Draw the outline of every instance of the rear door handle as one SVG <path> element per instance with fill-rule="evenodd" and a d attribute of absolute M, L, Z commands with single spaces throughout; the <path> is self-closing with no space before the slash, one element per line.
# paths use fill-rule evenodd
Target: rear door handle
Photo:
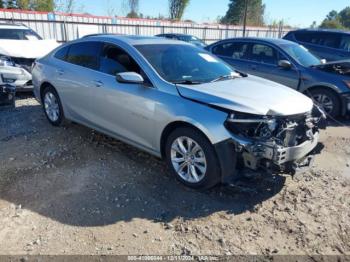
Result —
<path fill-rule="evenodd" d="M 63 75 L 64 74 L 64 70 L 62 69 L 58 69 L 55 71 L 59 74 L 57 75 Z"/>
<path fill-rule="evenodd" d="M 257 66 L 255 65 L 250 65 L 250 68 L 253 70 L 257 70 Z"/>
<path fill-rule="evenodd" d="M 98 80 L 94 80 L 93 82 L 96 87 L 102 87 L 104 85 L 102 81 Z"/>

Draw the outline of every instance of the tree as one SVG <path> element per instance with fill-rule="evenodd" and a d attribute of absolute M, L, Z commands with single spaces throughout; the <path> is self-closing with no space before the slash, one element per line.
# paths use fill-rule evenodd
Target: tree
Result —
<path fill-rule="evenodd" d="M 31 8 L 30 4 L 31 6 L 30 0 L 19 0 L 15 1 L 17 2 L 17 7 L 20 9 L 27 10 L 31 9 Z"/>
<path fill-rule="evenodd" d="M 190 1 L 191 0 L 169 0 L 169 10 L 170 18 L 174 20 L 181 20 L 181 19 L 183 16 L 184 12 Z"/>
<path fill-rule="evenodd" d="M 139 4 L 139 0 L 124 0 L 124 5 L 128 11 L 127 15 L 126 16 L 130 18 L 135 18 L 139 17 L 138 12 Z"/>
<path fill-rule="evenodd" d="M 0 0 L 0 8 L 4 8 L 4 1 L 2 0 Z"/>
<path fill-rule="evenodd" d="M 341 29 L 344 27 L 341 21 L 340 16 L 337 12 L 338 11 L 332 10 L 326 17 L 323 21 L 320 26 L 320 28 L 340 29 Z"/>
<path fill-rule="evenodd" d="M 341 11 L 339 12 L 338 16 L 341 23 L 344 27 L 349 28 L 350 28 L 350 7 L 347 7 L 345 8 Z"/>
<path fill-rule="evenodd" d="M 32 9 L 36 11 L 39 11 L 50 12 L 54 11 L 55 5 L 54 0 L 36 0 L 32 2 Z"/>
<path fill-rule="evenodd" d="M 226 15 L 221 19 L 221 23 L 228 24 L 239 25 L 243 23 L 245 8 L 246 1 L 247 1 L 247 25 L 251 25 L 258 26 L 264 25 L 264 20 L 265 6 L 262 2 L 262 0 L 231 0 L 230 1 Z"/>
<path fill-rule="evenodd" d="M 16 1 L 14 0 L 8 0 L 7 3 L 6 8 L 11 9 L 16 9 L 17 7 Z"/>

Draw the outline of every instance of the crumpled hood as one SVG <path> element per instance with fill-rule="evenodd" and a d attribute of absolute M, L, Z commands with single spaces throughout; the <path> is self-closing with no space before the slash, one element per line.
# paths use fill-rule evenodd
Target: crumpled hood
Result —
<path fill-rule="evenodd" d="M 260 115 L 292 115 L 304 113 L 311 111 L 313 106 L 312 100 L 304 95 L 292 89 L 274 82 L 250 75 L 247 77 L 242 77 L 230 80 L 211 83 L 207 83 L 198 85 L 177 85 L 178 91 L 183 97 L 234 111 Z"/>
<path fill-rule="evenodd" d="M 313 68 L 323 71 L 336 74 L 338 75 L 347 76 L 349 77 L 350 75 L 350 60 L 342 60 L 338 61 L 334 61 L 326 63 L 313 66 Z"/>
<path fill-rule="evenodd" d="M 59 45 L 55 40 L 0 40 L 0 54 L 12 57 L 26 58 L 30 58 L 35 59 L 43 57 Z"/>

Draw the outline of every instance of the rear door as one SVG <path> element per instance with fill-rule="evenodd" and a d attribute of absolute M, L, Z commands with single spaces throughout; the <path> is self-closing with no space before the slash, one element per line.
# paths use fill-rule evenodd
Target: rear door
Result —
<path fill-rule="evenodd" d="M 78 122 L 91 123 L 92 119 L 93 106 L 91 104 L 91 96 L 97 85 L 96 78 L 97 70 L 99 66 L 98 59 L 101 48 L 101 43 L 92 41 L 86 41 L 72 44 L 67 47 L 67 52 L 65 56 L 57 59 L 62 60 L 57 65 L 55 75 L 55 85 L 61 98 L 62 102 L 71 117 Z"/>
<path fill-rule="evenodd" d="M 249 68 L 248 69 L 250 62 L 248 59 L 249 48 L 249 44 L 248 42 L 240 41 L 226 41 L 222 43 L 220 43 L 212 48 L 211 51 L 214 54 L 219 57 L 232 66 L 236 69 L 243 72 L 247 72 Z"/>

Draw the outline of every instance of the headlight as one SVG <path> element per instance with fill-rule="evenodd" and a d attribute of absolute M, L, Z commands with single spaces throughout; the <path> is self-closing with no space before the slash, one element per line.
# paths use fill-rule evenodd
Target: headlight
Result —
<path fill-rule="evenodd" d="M 11 57 L 6 56 L 2 55 L 0 55 L 0 66 L 15 66 L 15 64 L 11 58 Z"/>
<path fill-rule="evenodd" d="M 277 122 L 275 118 L 264 116 L 247 114 L 239 113 L 230 113 L 225 123 L 227 129 L 235 134 L 240 135 L 247 137 L 254 138 L 263 138 L 267 139 L 271 137 L 277 126 Z"/>

